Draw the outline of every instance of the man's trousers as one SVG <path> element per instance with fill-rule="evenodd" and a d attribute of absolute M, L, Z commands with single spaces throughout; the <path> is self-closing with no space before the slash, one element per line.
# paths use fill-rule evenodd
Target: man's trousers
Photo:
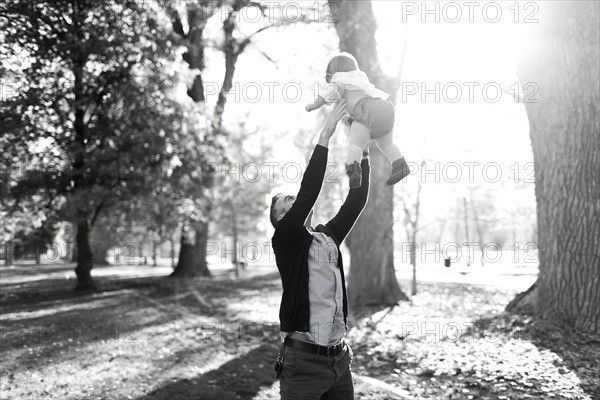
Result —
<path fill-rule="evenodd" d="M 352 351 L 346 343 L 344 349 L 334 356 L 329 357 L 299 350 L 285 346 L 283 353 L 283 366 L 280 377 L 280 392 L 282 400 L 354 400 L 354 387 L 351 373 Z"/>

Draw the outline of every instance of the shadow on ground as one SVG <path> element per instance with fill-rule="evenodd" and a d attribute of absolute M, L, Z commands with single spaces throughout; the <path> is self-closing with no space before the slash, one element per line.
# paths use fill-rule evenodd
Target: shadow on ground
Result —
<path fill-rule="evenodd" d="M 170 400 L 174 399 L 183 400 L 212 400 L 216 399 L 225 400 L 252 400 L 265 386 L 271 386 L 275 381 L 275 374 L 271 366 L 278 353 L 278 347 L 274 344 L 262 344 L 250 351 L 225 363 L 218 368 L 201 375 L 193 379 L 183 379 L 169 383 L 137 399 L 140 400 Z M 272 371 L 270 375 L 265 374 L 265 370 Z"/>
<path fill-rule="evenodd" d="M 201 321 L 209 319 L 228 321 L 232 317 L 227 306 L 231 301 L 242 302 L 247 296 L 246 291 L 267 291 L 279 288 L 279 277 L 276 273 L 241 279 L 214 280 L 205 278 L 193 279 L 174 279 L 167 276 L 97 277 L 98 290 L 78 292 L 72 290 L 72 280 L 54 279 L 42 282 L 36 281 L 22 283 L 16 292 L 3 285 L 0 306 L 2 317 L 0 321 L 0 334 L 3 350 L 28 348 L 33 350 L 21 354 L 18 360 L 7 360 L 5 367 L 10 366 L 24 368 L 35 366 L 39 360 L 55 359 L 69 349 L 109 340 L 136 341 L 137 333 L 147 328 L 169 324 L 188 317 L 200 324 L 198 329 L 203 330 Z M 246 335 L 251 341 L 256 338 Z"/>

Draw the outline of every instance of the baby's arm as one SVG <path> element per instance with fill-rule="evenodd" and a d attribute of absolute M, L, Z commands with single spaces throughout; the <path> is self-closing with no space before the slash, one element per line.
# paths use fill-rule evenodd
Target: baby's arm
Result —
<path fill-rule="evenodd" d="M 309 112 L 320 108 L 321 107 L 326 103 L 324 98 L 320 96 L 319 95 L 315 101 L 315 102 L 308 104 L 305 109 Z"/>
<path fill-rule="evenodd" d="M 328 103 L 336 103 L 342 99 L 344 94 L 343 88 L 339 84 L 335 83 L 330 83 L 321 88 L 320 89 L 316 101 L 306 106 L 306 111 L 312 111 L 317 109 Z"/>

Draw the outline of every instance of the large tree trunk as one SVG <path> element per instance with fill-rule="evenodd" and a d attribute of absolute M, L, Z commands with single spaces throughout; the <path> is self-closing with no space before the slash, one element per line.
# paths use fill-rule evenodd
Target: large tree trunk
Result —
<path fill-rule="evenodd" d="M 182 229 L 181 239 L 181 243 L 178 262 L 171 276 L 179 278 L 202 276 L 211 276 L 206 257 L 206 250 L 208 235 L 208 224 L 200 222 L 195 224 L 195 231 L 191 234 Z"/>
<path fill-rule="evenodd" d="M 533 42 L 535 47 L 519 60 L 518 71 L 522 83 L 532 82 L 539 87 L 538 102 L 526 102 L 535 164 L 539 258 L 539 275 L 535 286 L 507 307 L 511 310 L 527 309 L 541 316 L 565 322 L 579 330 L 600 333 L 600 177 L 599 54 L 599 2 L 578 1 L 574 2 L 542 2 Z"/>
<path fill-rule="evenodd" d="M 388 159 L 374 145 L 371 151 L 371 183 L 369 200 L 364 210 L 350 234 L 352 246 L 350 246 L 351 264 L 348 293 L 350 303 L 357 306 L 376 304 L 390 305 L 408 299 L 401 289 L 397 281 L 394 268 L 393 215 L 393 188 L 384 184 L 391 169 Z M 370 1 L 329 0 L 329 4 L 336 16 L 336 27 L 340 40 L 340 50 L 353 54 L 357 59 L 360 67 L 377 87 L 389 93 L 391 101 L 394 101 L 397 88 L 397 81 L 384 76 L 379 65 L 375 37 L 376 24 Z"/>
<path fill-rule="evenodd" d="M 92 278 L 91 273 L 93 262 L 93 253 L 92 253 L 89 241 L 89 226 L 86 218 L 81 218 L 77 226 L 76 242 L 77 248 L 77 264 L 75 271 L 77 278 L 77 284 L 74 290 L 80 290 L 95 289 L 95 285 Z"/>

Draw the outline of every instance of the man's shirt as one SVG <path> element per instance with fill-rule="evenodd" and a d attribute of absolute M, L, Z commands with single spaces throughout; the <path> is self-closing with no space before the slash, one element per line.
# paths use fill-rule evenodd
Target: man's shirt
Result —
<path fill-rule="evenodd" d="M 284 332 L 282 336 L 284 338 L 289 335 L 290 337 L 324 346 L 332 346 L 345 336 L 345 325 L 343 311 L 343 296 L 341 272 L 338 266 L 338 250 L 336 244 L 332 238 L 321 232 L 310 231 L 313 237 L 308 256 L 310 321 L 309 332 Z"/>

